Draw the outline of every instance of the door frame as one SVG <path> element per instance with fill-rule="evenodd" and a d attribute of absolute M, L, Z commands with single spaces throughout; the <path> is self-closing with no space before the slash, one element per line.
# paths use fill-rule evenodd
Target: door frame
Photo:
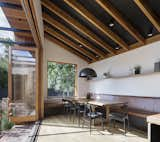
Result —
<path fill-rule="evenodd" d="M 12 50 L 16 50 L 31 51 L 35 52 L 36 66 L 36 91 L 35 89 L 36 93 L 36 97 L 35 108 L 36 113 L 35 115 L 27 116 L 10 116 L 11 121 L 12 121 L 17 124 L 27 122 L 35 121 L 39 119 L 39 115 L 40 111 L 39 107 L 40 105 L 38 104 L 42 102 L 38 100 L 40 99 L 39 95 L 39 82 L 40 84 L 39 79 L 39 50 L 38 48 L 24 47 L 17 46 L 15 47 L 9 47 L 9 56 L 8 73 L 8 91 L 9 103 L 11 103 L 13 93 L 12 95 L 12 84 L 13 86 L 12 81 Z"/>

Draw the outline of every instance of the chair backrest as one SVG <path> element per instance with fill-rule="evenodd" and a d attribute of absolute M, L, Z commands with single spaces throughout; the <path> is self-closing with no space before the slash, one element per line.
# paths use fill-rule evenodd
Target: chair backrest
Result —
<path fill-rule="evenodd" d="M 123 114 L 128 115 L 128 106 L 129 105 L 125 104 L 121 106 L 121 111 Z"/>
<path fill-rule="evenodd" d="M 112 106 L 111 109 L 111 111 L 116 112 L 118 112 L 125 115 L 128 115 L 128 104 L 122 104 L 120 105 Z"/>
<path fill-rule="evenodd" d="M 84 112 L 83 116 L 86 117 L 87 117 L 87 114 L 92 112 L 92 109 L 90 104 L 86 103 L 85 105 L 84 103 Z"/>

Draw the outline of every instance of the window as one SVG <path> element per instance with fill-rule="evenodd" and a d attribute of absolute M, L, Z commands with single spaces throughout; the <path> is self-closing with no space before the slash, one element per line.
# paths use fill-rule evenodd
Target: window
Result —
<path fill-rule="evenodd" d="M 75 92 L 75 85 L 76 69 L 76 65 L 74 64 L 61 63 L 51 62 L 49 60 L 48 65 L 48 96 L 61 97 L 70 96 L 74 96 Z"/>

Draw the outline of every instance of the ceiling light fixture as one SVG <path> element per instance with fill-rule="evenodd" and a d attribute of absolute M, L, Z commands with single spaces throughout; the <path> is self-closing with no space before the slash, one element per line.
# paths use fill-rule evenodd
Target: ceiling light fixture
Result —
<path fill-rule="evenodd" d="M 118 46 L 114 48 L 117 50 L 121 48 Z"/>
<path fill-rule="evenodd" d="M 84 46 L 80 44 L 79 47 L 83 47 Z"/>
<path fill-rule="evenodd" d="M 109 27 L 114 27 L 115 24 L 114 23 L 113 19 L 111 19 L 109 25 Z"/>
<path fill-rule="evenodd" d="M 147 34 L 148 38 L 149 37 L 153 36 L 153 28 L 152 26 Z"/>
<path fill-rule="evenodd" d="M 109 27 L 114 27 L 114 23 L 109 23 Z"/>

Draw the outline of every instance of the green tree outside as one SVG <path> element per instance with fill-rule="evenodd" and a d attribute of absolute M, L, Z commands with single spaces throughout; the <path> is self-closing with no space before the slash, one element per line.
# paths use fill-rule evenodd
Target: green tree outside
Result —
<path fill-rule="evenodd" d="M 48 62 L 48 89 L 52 91 L 48 91 L 48 96 L 73 96 L 75 91 L 75 80 L 76 70 L 76 66 L 72 64 L 61 64 L 53 62 Z"/>

